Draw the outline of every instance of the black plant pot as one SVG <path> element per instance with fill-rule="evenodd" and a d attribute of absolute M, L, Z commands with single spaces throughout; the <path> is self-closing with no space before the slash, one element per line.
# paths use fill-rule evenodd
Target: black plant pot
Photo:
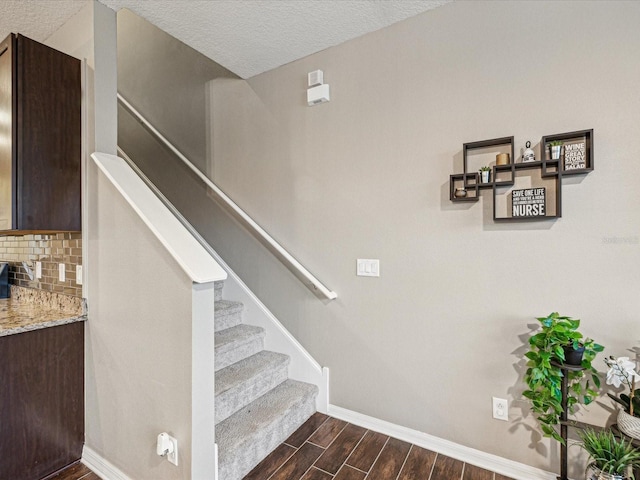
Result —
<path fill-rule="evenodd" d="M 568 345 L 563 347 L 565 356 L 565 364 L 575 366 L 581 366 L 583 356 L 585 349 L 584 345 L 575 350 L 573 345 Z"/>

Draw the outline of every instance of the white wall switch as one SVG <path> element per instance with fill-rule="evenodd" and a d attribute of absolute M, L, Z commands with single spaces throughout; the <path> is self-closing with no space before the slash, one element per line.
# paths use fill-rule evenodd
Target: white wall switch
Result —
<path fill-rule="evenodd" d="M 77 265 L 76 268 L 76 284 L 81 285 L 82 285 L 82 281 L 83 269 L 82 265 Z"/>
<path fill-rule="evenodd" d="M 65 264 L 61 263 L 60 265 L 59 263 L 59 280 L 60 282 L 64 282 L 66 278 L 65 271 Z"/>
<path fill-rule="evenodd" d="M 42 277 L 42 262 L 38 261 L 37 261 L 35 265 L 35 275 L 37 279 L 43 278 Z"/>
<path fill-rule="evenodd" d="M 357 259 L 357 276 L 365 276 L 380 277 L 380 268 L 379 259 Z"/>

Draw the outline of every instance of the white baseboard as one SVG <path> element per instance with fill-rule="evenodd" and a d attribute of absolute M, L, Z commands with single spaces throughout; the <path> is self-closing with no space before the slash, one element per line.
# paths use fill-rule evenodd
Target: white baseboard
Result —
<path fill-rule="evenodd" d="M 557 474 L 549 472 L 468 447 L 424 433 L 362 414 L 330 404 L 328 408 L 328 415 L 348 422 L 419 446 L 427 449 L 456 459 L 512 478 L 516 480 L 556 480 Z"/>
<path fill-rule="evenodd" d="M 99 455 L 93 450 L 85 445 L 83 451 L 81 461 L 95 473 L 104 480 L 133 480 L 115 466 Z"/>

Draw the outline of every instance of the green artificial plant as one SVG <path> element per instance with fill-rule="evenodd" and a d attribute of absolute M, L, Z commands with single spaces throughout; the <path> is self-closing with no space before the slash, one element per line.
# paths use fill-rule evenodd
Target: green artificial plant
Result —
<path fill-rule="evenodd" d="M 585 337 L 578 331 L 580 320 L 565 316 L 560 316 L 556 311 L 545 317 L 537 318 L 541 325 L 541 330 L 529 338 L 529 350 L 525 355 L 528 359 L 526 372 L 524 378 L 527 388 L 522 394 L 530 401 L 532 411 L 539 422 L 544 436 L 553 438 L 563 443 L 565 442 L 554 427 L 558 425 L 560 417 L 563 412 L 561 386 L 563 371 L 560 367 L 565 361 L 564 347 L 585 348 L 580 369 L 567 370 L 568 391 L 567 406 L 569 412 L 573 412 L 578 404 L 588 405 L 594 400 L 600 387 L 600 380 L 592 363 L 598 352 L 603 351 L 604 347 Z"/>
<path fill-rule="evenodd" d="M 610 430 L 606 429 L 597 432 L 589 428 L 578 433 L 581 447 L 586 451 L 593 462 L 593 465 L 602 472 L 611 475 L 615 475 L 633 479 L 634 478 L 632 470 L 634 466 L 640 466 L 640 452 L 632 445 L 631 441 L 616 437 Z"/>

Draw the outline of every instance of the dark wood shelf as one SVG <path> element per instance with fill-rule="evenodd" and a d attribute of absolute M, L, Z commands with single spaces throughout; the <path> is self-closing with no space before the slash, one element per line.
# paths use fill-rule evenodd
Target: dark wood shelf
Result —
<path fill-rule="evenodd" d="M 503 137 L 463 144 L 463 173 L 450 176 L 450 198 L 452 202 L 478 202 L 481 190 L 493 190 L 493 220 L 497 222 L 510 221 L 543 221 L 562 217 L 562 176 L 586 174 L 593 170 L 593 129 L 565 133 L 543 136 L 541 142 L 541 158 L 535 162 L 515 163 L 514 150 L 514 137 Z M 510 146 L 510 163 L 505 165 L 493 165 L 490 183 L 479 183 L 479 173 L 470 171 L 468 156 L 474 150 L 501 146 Z M 558 140 L 567 145 L 579 145 L 576 156 L 585 160 L 585 168 L 567 168 L 566 155 L 562 153 L 560 159 L 550 159 L 549 143 Z M 468 197 L 458 198 L 454 195 L 456 187 L 467 189 Z M 513 192 L 519 191 L 521 200 L 515 206 Z M 539 190 L 539 192 L 526 192 L 526 190 Z M 571 165 L 576 166 L 575 159 Z"/>
<path fill-rule="evenodd" d="M 477 180 L 477 174 L 473 173 L 469 174 L 463 173 L 465 174 L 455 174 L 450 176 L 450 200 L 453 202 L 474 202 L 479 200 L 479 194 Z M 467 192 L 467 197 L 456 197 L 455 194 L 456 188 L 464 188 Z M 468 180 L 472 178 L 473 184 Z"/>
<path fill-rule="evenodd" d="M 477 202 L 479 199 L 479 197 L 458 197 L 460 198 L 455 198 L 451 200 L 454 202 Z"/>
<path fill-rule="evenodd" d="M 582 366 L 576 365 L 562 364 L 555 361 L 551 361 L 550 363 L 554 366 L 568 371 L 581 371 L 586 369 Z"/>
<path fill-rule="evenodd" d="M 593 170 L 594 166 L 593 141 L 593 129 L 583 130 L 558 134 L 546 135 L 542 137 L 541 144 L 541 154 L 542 160 L 558 162 L 560 171 L 563 176 L 580 175 L 587 174 Z M 584 143 L 584 167 L 580 168 L 569 168 L 571 165 L 567 163 L 567 145 L 581 144 Z M 548 146 L 551 141 L 559 141 L 563 142 L 563 146 L 560 160 L 550 160 L 550 154 Z"/>
<path fill-rule="evenodd" d="M 566 425 L 566 426 L 583 430 L 588 429 L 592 429 L 595 431 L 601 431 L 605 429 L 602 427 L 587 423 L 569 419 L 565 421 L 560 420 L 560 425 Z"/>

